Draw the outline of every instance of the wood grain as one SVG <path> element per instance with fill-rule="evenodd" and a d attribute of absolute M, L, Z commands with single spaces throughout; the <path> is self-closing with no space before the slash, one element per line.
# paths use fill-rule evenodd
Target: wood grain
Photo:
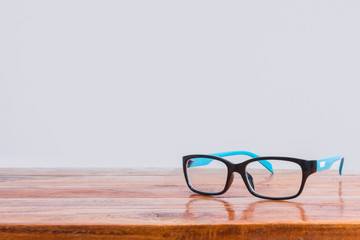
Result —
<path fill-rule="evenodd" d="M 208 239 L 360 239 L 360 175 L 348 175 L 338 176 L 335 171 L 324 171 L 310 176 L 301 196 L 291 201 L 267 201 L 252 196 L 246 189 L 240 175 L 236 176 L 233 184 L 227 193 L 218 197 L 207 197 L 194 194 L 187 188 L 181 169 L 144 169 L 140 170 L 128 169 L 0 169 L 0 239 Z"/>

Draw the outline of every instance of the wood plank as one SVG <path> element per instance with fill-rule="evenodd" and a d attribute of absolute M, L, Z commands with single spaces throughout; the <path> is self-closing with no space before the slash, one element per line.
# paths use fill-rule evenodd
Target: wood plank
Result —
<path fill-rule="evenodd" d="M 360 175 L 338 176 L 335 171 L 326 171 L 311 175 L 301 196 L 290 201 L 270 201 L 257 198 L 248 193 L 240 176 L 236 176 L 233 184 L 227 193 L 218 197 L 208 197 L 195 194 L 187 188 L 181 169 L 5 169 L 0 169 L 0 239 L 139 239 L 216 239 L 220 237 L 224 239 L 245 238 L 259 239 L 284 238 L 284 232 L 287 239 L 311 238 L 322 239 L 344 238 L 349 239 L 360 239 Z"/>

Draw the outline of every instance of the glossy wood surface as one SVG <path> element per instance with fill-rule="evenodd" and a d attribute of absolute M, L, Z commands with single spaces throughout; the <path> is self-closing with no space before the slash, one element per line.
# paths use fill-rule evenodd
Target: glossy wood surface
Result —
<path fill-rule="evenodd" d="M 0 169 L 0 239 L 208 239 L 349 239 L 360 239 L 360 175 L 337 175 L 335 171 L 326 171 L 317 173 L 309 177 L 302 195 L 290 201 L 270 201 L 257 198 L 249 194 L 239 174 L 235 178 L 228 192 L 218 197 L 207 197 L 194 194 L 186 186 L 182 171 L 178 169 L 145 169 L 141 170 L 123 169 Z"/>

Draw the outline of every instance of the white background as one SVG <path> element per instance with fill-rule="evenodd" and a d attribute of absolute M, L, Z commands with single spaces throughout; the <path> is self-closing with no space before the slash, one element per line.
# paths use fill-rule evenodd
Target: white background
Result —
<path fill-rule="evenodd" d="M 183 154 L 208 153 L 232 150 L 248 150 L 263 156 L 274 155 L 314 159 L 342 154 L 346 157 L 344 172 L 360 172 L 360 115 L 359 111 L 360 91 L 360 1 L 341 0 L 259 1 L 133 1 L 85 1 L 73 0 L 49 1 L 0 1 L 0 167 L 180 167 Z"/>

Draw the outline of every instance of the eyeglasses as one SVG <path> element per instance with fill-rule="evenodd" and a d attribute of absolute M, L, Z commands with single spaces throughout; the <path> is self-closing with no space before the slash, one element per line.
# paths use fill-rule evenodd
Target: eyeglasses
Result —
<path fill-rule="evenodd" d="M 245 151 L 233 151 L 206 155 L 200 154 L 183 156 L 183 169 L 187 185 L 193 192 L 205 195 L 219 195 L 225 193 L 230 187 L 233 181 L 235 172 L 240 174 L 249 192 L 256 197 L 275 200 L 282 200 L 294 198 L 300 195 L 303 190 L 307 178 L 313 173 L 329 169 L 333 163 L 340 160 L 339 174 L 342 175 L 342 171 L 344 160 L 342 155 L 316 160 L 307 160 L 285 157 L 260 157 L 253 153 Z M 234 156 L 237 155 L 245 155 L 252 158 L 242 163 L 234 164 L 222 157 Z"/>

